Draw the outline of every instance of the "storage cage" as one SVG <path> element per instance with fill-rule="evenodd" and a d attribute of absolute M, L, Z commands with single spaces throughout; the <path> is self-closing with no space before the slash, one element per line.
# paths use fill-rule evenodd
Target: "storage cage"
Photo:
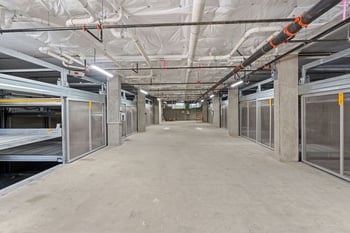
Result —
<path fill-rule="evenodd" d="M 339 77 L 313 82 L 299 86 L 299 93 L 301 97 L 301 124 L 302 130 L 301 145 L 302 161 L 323 170 L 350 181 L 350 90 L 350 75 L 344 75 Z"/>
<path fill-rule="evenodd" d="M 271 89 L 262 90 L 262 86 L 273 83 L 272 78 L 248 87 L 241 90 L 239 98 L 239 112 L 240 136 L 247 138 L 270 148 L 274 148 L 274 105 L 273 101 L 274 91 L 275 90 Z M 244 94 L 247 90 L 249 94 Z"/>
<path fill-rule="evenodd" d="M 149 126 L 154 124 L 153 107 L 153 101 L 147 98 L 146 97 L 145 103 L 146 107 L 145 105 L 146 113 L 146 126 Z"/>
<path fill-rule="evenodd" d="M 123 90 L 122 89 L 121 96 L 120 115 L 120 119 L 122 123 L 122 137 L 126 137 L 132 134 L 137 131 L 137 111 L 136 94 Z"/>
<path fill-rule="evenodd" d="M 227 96 L 221 98 L 220 109 L 220 127 L 223 128 L 227 129 L 227 125 L 228 103 Z"/>

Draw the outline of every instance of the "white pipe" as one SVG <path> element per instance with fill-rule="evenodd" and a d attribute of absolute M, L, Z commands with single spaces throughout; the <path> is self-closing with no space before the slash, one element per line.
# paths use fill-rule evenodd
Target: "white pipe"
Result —
<path fill-rule="evenodd" d="M 63 61 L 61 62 L 70 63 L 70 61 L 56 53 L 52 51 L 51 50 L 50 48 L 46 47 L 40 47 L 39 50 L 41 52 L 57 59 Z"/>
<path fill-rule="evenodd" d="M 66 26 L 79 26 L 93 24 L 95 20 L 96 19 L 92 16 L 91 16 L 87 18 L 82 18 L 70 19 L 66 21 Z"/>
<path fill-rule="evenodd" d="M 77 0 L 80 2 L 84 9 L 89 15 L 89 17 L 87 18 L 82 18 L 70 19 L 66 21 L 66 26 L 77 26 L 86 25 L 94 23 L 95 19 L 94 14 L 94 9 L 91 8 L 87 0 Z"/>
<path fill-rule="evenodd" d="M 188 62 L 188 66 L 191 66 L 195 55 L 195 51 L 197 46 L 198 38 L 200 27 L 199 25 L 195 26 L 191 26 L 191 30 L 189 46 Z M 200 22 L 202 18 L 203 12 L 204 10 L 205 0 L 194 0 L 193 3 L 192 18 L 192 22 Z"/>
<path fill-rule="evenodd" d="M 85 66 L 84 62 L 82 62 L 82 61 L 75 58 L 69 55 L 64 53 L 65 52 L 60 52 L 60 55 L 64 57 L 70 59 L 68 60 L 74 61 L 74 62 L 79 64 L 83 66 Z"/>
<path fill-rule="evenodd" d="M 86 68 L 82 62 L 74 58 L 73 57 L 62 52 L 58 52 L 48 47 L 41 47 L 40 46 L 39 51 L 57 59 L 60 60 L 65 67 L 74 69 L 85 70 Z M 75 62 L 83 66 L 84 67 L 75 66 L 71 65 Z"/>
<path fill-rule="evenodd" d="M 62 63 L 65 67 L 73 69 L 84 70 L 86 70 L 86 67 L 82 67 L 76 66 L 69 64 L 65 63 L 67 62 L 62 61 Z"/>
<path fill-rule="evenodd" d="M 187 63 L 187 66 L 192 66 L 195 55 L 195 51 L 197 46 L 198 41 L 198 37 L 200 29 L 199 25 L 195 26 L 191 26 L 191 30 L 189 46 L 189 51 Z M 203 12 L 204 12 L 205 0 L 194 0 L 193 2 L 192 15 L 192 22 L 200 22 L 202 18 Z M 186 73 L 185 79 L 185 83 L 187 83 L 189 79 L 191 72 L 189 69 Z"/>

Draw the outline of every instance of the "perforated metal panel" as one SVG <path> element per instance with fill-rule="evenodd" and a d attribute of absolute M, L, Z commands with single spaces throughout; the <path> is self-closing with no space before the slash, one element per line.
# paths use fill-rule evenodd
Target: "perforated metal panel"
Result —
<path fill-rule="evenodd" d="M 68 126 L 69 132 L 69 160 L 73 160 L 83 154 L 89 152 L 89 103 L 87 102 L 73 101 L 69 101 L 69 128 Z"/>
<path fill-rule="evenodd" d="M 240 115 L 240 131 L 241 129 L 240 135 L 243 136 L 248 136 L 248 110 L 247 105 L 248 107 L 248 102 L 241 102 L 240 105 L 241 114 Z"/>
<path fill-rule="evenodd" d="M 92 149 L 95 149 L 102 146 L 106 144 L 105 131 L 104 112 L 104 105 L 101 103 L 93 103 L 92 105 L 91 118 L 91 127 L 92 145 Z"/>
<path fill-rule="evenodd" d="M 255 140 L 256 138 L 256 102 L 254 101 L 250 102 L 249 103 L 249 117 L 248 122 L 249 120 L 249 126 L 248 137 Z"/>
<path fill-rule="evenodd" d="M 340 165 L 340 108 L 338 104 L 338 98 L 337 94 L 332 94 L 333 95 L 315 96 L 305 98 L 305 113 L 304 113 L 306 129 L 305 130 L 305 160 L 330 170 L 339 173 Z"/>
<path fill-rule="evenodd" d="M 227 105 L 223 105 L 225 106 L 221 106 L 221 128 L 227 128 Z"/>

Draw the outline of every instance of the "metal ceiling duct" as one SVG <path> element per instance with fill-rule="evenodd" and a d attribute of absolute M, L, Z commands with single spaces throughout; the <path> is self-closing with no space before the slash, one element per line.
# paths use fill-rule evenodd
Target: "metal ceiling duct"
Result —
<path fill-rule="evenodd" d="M 309 10 L 300 16 L 295 18 L 293 22 L 289 24 L 278 34 L 265 44 L 262 48 L 258 50 L 239 65 L 236 66 L 233 70 L 220 80 L 203 94 L 203 96 L 207 95 L 210 92 L 214 90 L 223 83 L 237 73 L 241 71 L 245 68 L 264 55 L 274 48 L 294 37 L 303 27 L 306 27 L 316 19 L 332 8 L 338 4 L 342 0 L 321 0 L 316 4 Z"/>

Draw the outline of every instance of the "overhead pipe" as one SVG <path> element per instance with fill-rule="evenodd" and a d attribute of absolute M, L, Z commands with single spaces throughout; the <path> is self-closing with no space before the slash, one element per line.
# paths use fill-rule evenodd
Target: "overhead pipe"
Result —
<path fill-rule="evenodd" d="M 198 36 L 200 31 L 200 27 L 201 26 L 197 25 L 195 26 L 191 26 L 191 30 L 189 42 L 189 51 L 188 55 L 187 66 L 192 66 L 195 55 L 195 53 L 197 46 L 198 40 Z M 200 22 L 202 18 L 204 10 L 205 2 L 205 0 L 194 0 L 193 2 L 192 17 L 192 22 Z M 185 78 L 185 82 L 188 82 L 191 71 L 187 70 Z"/>
<path fill-rule="evenodd" d="M 71 56 L 66 54 L 62 52 L 57 53 L 56 51 L 51 48 L 47 47 L 41 47 L 40 46 L 39 51 L 57 59 L 60 60 L 65 67 L 73 69 L 86 70 L 85 64 L 79 60 L 76 59 Z M 84 67 L 75 66 L 71 65 L 75 62 L 83 66 Z"/>
<path fill-rule="evenodd" d="M 106 29 L 116 29 L 139 28 L 143 28 L 166 27 L 192 26 L 218 25 L 227 25 L 248 24 L 275 23 L 284 22 L 288 22 L 294 19 L 288 18 L 277 18 L 273 19 L 256 19 L 240 20 L 218 21 L 213 21 L 191 22 L 186 22 L 164 23 L 137 24 L 118 24 L 104 25 L 103 28 Z M 48 27 L 28 28 L 6 29 L 0 29 L 0 33 L 8 33 L 29 32 L 43 32 L 66 31 L 78 31 L 83 29 L 79 26 L 67 26 L 65 27 Z M 86 25 L 85 29 L 96 29 L 96 25 Z"/>
<path fill-rule="evenodd" d="M 301 29 L 306 27 L 316 19 L 323 14 L 339 3 L 342 0 L 321 0 L 316 4 L 309 10 L 300 16 L 295 18 L 293 22 L 287 25 L 278 35 L 274 37 L 259 50 L 254 53 L 239 65 L 237 65 L 234 69 L 205 92 L 203 95 L 204 96 L 222 84 L 227 80 L 237 73 L 244 70 L 244 68 L 248 66 L 268 52 L 274 48 L 276 48 L 281 44 L 287 41 L 295 36 Z"/>
<path fill-rule="evenodd" d="M 66 21 L 66 26 L 76 26 L 87 25 L 92 24 L 95 20 L 94 14 L 94 10 L 89 4 L 87 0 L 77 0 L 80 2 L 84 9 L 89 15 L 89 17 L 87 18 L 80 18 L 70 19 Z"/>

